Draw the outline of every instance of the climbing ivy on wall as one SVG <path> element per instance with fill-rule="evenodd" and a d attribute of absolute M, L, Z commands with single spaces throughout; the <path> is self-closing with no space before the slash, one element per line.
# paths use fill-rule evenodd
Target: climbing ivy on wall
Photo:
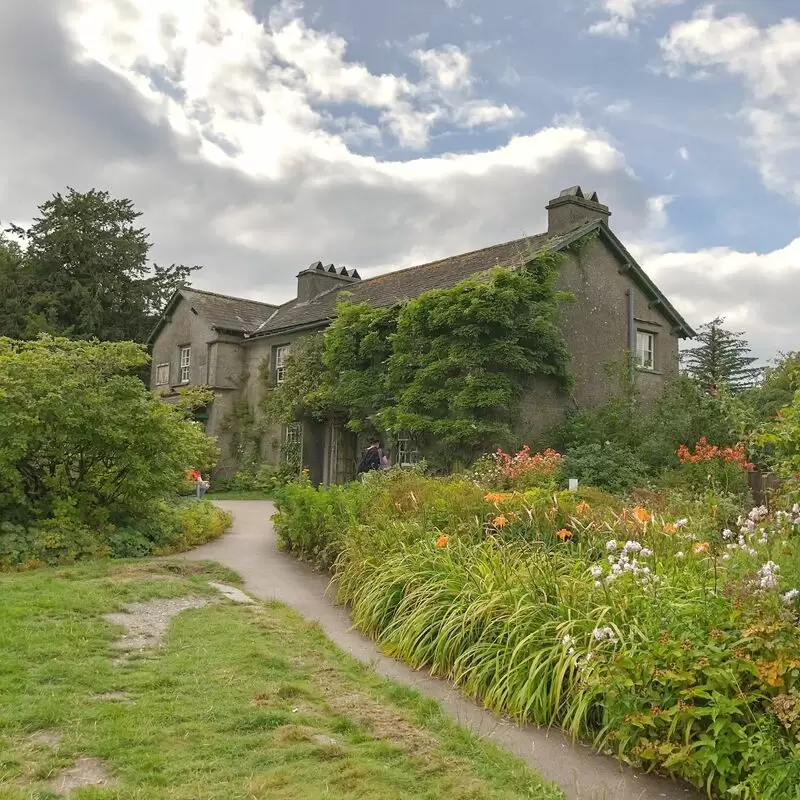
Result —
<path fill-rule="evenodd" d="M 270 392 L 264 408 L 266 415 L 279 422 L 309 417 L 319 419 L 342 418 L 353 431 L 408 432 L 434 461 L 445 464 L 469 459 L 493 447 L 512 444 L 524 394 L 536 377 L 548 377 L 565 390 L 571 385 L 568 349 L 559 325 L 559 306 L 570 297 L 554 288 L 561 254 L 542 254 L 518 271 L 499 267 L 448 288 L 428 291 L 416 298 L 386 309 L 344 301 L 338 305 L 336 318 L 322 336 L 294 351 L 287 365 L 285 383 Z"/>

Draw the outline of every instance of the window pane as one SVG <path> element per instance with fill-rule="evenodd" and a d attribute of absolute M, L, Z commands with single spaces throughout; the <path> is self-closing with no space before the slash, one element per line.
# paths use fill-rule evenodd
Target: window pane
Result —
<path fill-rule="evenodd" d="M 281 385 L 285 378 L 285 367 L 286 359 L 289 353 L 289 346 L 280 346 L 275 349 L 275 380 L 277 385 Z"/>
<path fill-rule="evenodd" d="M 182 347 L 180 351 L 180 383 L 188 383 L 190 378 L 191 347 Z"/>
<path fill-rule="evenodd" d="M 636 358 L 638 366 L 647 369 L 652 369 L 654 365 L 654 344 L 655 338 L 653 334 L 647 332 L 637 331 L 637 337 Z"/>

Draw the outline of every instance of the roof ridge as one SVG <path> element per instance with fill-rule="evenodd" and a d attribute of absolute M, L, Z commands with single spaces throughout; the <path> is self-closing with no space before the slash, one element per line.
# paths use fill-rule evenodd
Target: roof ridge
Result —
<path fill-rule="evenodd" d="M 306 305 L 314 305 L 318 299 L 325 297 L 335 292 L 346 291 L 348 286 L 357 286 L 367 284 L 382 278 L 389 274 L 394 275 L 405 273 L 418 269 L 429 267 L 438 263 L 448 261 L 455 258 L 462 258 L 490 250 L 497 249 L 525 241 L 529 241 L 543 237 L 555 239 L 559 236 L 548 237 L 547 231 L 542 233 L 525 236 L 499 243 L 453 255 L 398 269 L 363 279 L 359 282 L 342 286 L 334 286 L 320 293 L 304 303 Z"/>
<path fill-rule="evenodd" d="M 199 294 L 242 302 L 254 303 L 260 305 L 266 306 L 276 310 L 279 306 L 275 304 L 244 297 L 234 296 L 211 291 L 198 289 L 190 286 L 181 286 L 178 291 L 187 291 Z"/>

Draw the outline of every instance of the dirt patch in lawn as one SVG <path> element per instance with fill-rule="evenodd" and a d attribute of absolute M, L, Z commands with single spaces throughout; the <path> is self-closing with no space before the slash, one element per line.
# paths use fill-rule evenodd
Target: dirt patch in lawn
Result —
<path fill-rule="evenodd" d="M 49 787 L 52 792 L 59 795 L 69 797 L 78 789 L 89 787 L 108 787 L 111 783 L 111 778 L 104 764 L 100 759 L 88 757 L 79 757 L 72 766 L 61 771 L 50 783 Z"/>
<path fill-rule="evenodd" d="M 29 745 L 37 748 L 54 749 L 58 748 L 62 740 L 61 734 L 56 731 L 50 730 L 40 730 L 32 734 L 27 740 Z"/>
<path fill-rule="evenodd" d="M 104 615 L 104 619 L 113 624 L 122 626 L 125 631 L 121 638 L 115 641 L 111 646 L 125 654 L 158 646 L 162 641 L 173 618 L 184 610 L 201 608 L 212 602 L 207 598 L 190 596 L 172 599 L 158 599 L 147 602 L 127 605 L 123 613 L 113 613 Z"/>
<path fill-rule="evenodd" d="M 440 742 L 425 730 L 413 725 L 400 714 L 391 708 L 380 704 L 364 693 L 349 691 L 334 678 L 328 670 L 316 676 L 317 681 L 323 691 L 326 703 L 331 710 L 356 722 L 376 738 L 396 745 L 412 755 L 420 757 L 430 756 L 440 750 Z"/>

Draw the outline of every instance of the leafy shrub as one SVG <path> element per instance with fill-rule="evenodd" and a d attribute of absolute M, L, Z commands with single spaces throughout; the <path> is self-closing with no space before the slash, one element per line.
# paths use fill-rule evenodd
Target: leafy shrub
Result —
<path fill-rule="evenodd" d="M 0 442 L 0 513 L 6 520 L 34 528 L 42 519 L 70 517 L 78 524 L 95 529 L 140 515 L 153 501 L 178 492 L 190 467 L 208 468 L 216 455 L 215 447 L 198 424 L 190 420 L 186 405 L 163 403 L 133 374 L 149 361 L 144 348 L 131 342 L 90 342 L 45 337 L 29 343 L 0 338 Z"/>
<path fill-rule="evenodd" d="M 9 570 L 31 568 L 45 565 L 70 564 L 83 559 L 101 557 L 130 558 L 160 555 L 188 550 L 220 536 L 227 530 L 231 523 L 231 515 L 210 503 L 190 501 L 174 505 L 159 503 L 151 506 L 147 514 L 118 526 L 108 525 L 101 528 L 89 528 L 68 516 L 42 521 L 29 527 L 7 523 L 0 523 L 0 570 Z"/>
<path fill-rule="evenodd" d="M 562 470 L 565 476 L 577 478 L 582 482 L 609 492 L 623 493 L 633 488 L 646 485 L 648 481 L 648 468 L 633 451 L 606 442 L 602 444 L 590 443 L 576 446 L 569 449 L 565 454 Z"/>

